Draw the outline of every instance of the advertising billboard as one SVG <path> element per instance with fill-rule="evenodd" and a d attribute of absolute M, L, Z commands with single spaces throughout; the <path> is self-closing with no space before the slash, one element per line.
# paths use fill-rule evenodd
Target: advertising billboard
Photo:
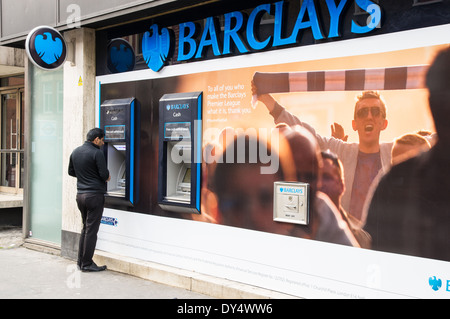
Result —
<path fill-rule="evenodd" d="M 164 67 L 159 73 L 147 70 L 97 77 L 98 102 L 131 94 L 142 104 L 139 202 L 135 205 L 133 214 L 116 207 L 107 208 L 104 215 L 119 221 L 113 226 L 103 225 L 99 234 L 99 249 L 195 271 L 279 291 L 301 297 L 362 298 L 389 297 L 401 298 L 418 297 L 449 298 L 448 236 L 426 219 L 417 222 L 402 213 L 401 227 L 389 234 L 408 235 L 413 248 L 384 242 L 381 236 L 399 220 L 373 218 L 371 204 L 379 182 L 393 168 L 411 158 L 433 150 L 437 142 L 435 122 L 429 107 L 429 93 L 425 84 L 426 75 L 438 52 L 449 47 L 448 25 L 344 41 Z M 161 211 L 157 203 L 158 135 L 158 104 L 163 95 L 203 91 L 201 215 Z M 299 204 L 289 186 L 273 189 L 280 182 L 301 182 L 309 187 L 309 219 L 307 223 L 293 223 L 274 218 L 274 195 L 287 195 L 291 208 Z M 435 242 L 440 242 L 439 251 L 432 247 Z M 429 178 L 428 183 L 441 183 Z M 411 140 L 420 141 L 417 147 Z"/>

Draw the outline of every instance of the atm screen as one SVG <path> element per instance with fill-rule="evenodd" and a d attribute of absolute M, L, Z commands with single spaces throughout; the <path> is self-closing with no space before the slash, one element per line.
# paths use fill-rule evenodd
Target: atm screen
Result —
<path fill-rule="evenodd" d="M 126 126 L 124 125 L 105 125 L 104 129 L 105 133 L 105 139 L 106 141 L 113 140 L 124 140 L 125 138 Z"/>

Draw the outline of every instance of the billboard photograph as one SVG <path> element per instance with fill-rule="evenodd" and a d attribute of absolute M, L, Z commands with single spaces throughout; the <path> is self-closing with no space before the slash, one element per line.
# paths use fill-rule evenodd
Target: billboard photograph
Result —
<path fill-rule="evenodd" d="M 364 39 L 339 42 L 331 53 L 326 43 L 316 48 L 308 47 L 229 58 L 226 62 L 209 61 L 167 67 L 157 75 L 139 71 L 123 76 L 99 76 L 100 101 L 133 96 L 140 102 L 141 142 L 138 160 L 139 202 L 125 210 L 142 214 L 129 215 L 118 206 L 110 206 L 105 214 L 120 221 L 113 234 L 107 227 L 98 239 L 100 247 L 145 259 L 190 269 L 284 292 L 297 296 L 359 298 L 428 296 L 435 291 L 430 283 L 449 276 L 446 265 L 449 260 L 446 210 L 443 181 L 447 168 L 439 164 L 442 139 L 438 139 L 439 125 L 430 106 L 430 84 L 436 97 L 445 96 L 445 80 L 445 65 L 440 65 L 431 72 L 430 67 L 441 52 L 450 46 L 434 40 L 409 47 L 402 44 L 393 45 L 400 35 L 393 34 L 380 38 L 366 48 Z M 162 192 L 168 192 L 171 186 L 178 195 L 178 204 L 171 207 L 157 199 Z M 181 247 L 162 231 L 186 234 L 186 240 Z M 120 227 L 124 222 L 136 226 L 132 233 Z M 161 123 L 160 112 L 166 113 L 170 123 Z M 178 207 L 190 201 L 194 204 L 187 211 Z M 324 267 L 334 260 L 340 260 L 332 268 Z M 185 96 L 193 96 L 195 102 L 187 102 Z M 171 104 L 162 104 L 168 95 Z M 167 160 L 167 169 L 158 175 Z M 417 266 L 404 270 L 411 262 Z M 405 37 L 416 37 L 413 31 Z M 439 292 L 445 298 L 445 287 Z M 362 45 L 356 52 L 354 44 Z M 195 108 L 195 117 L 189 110 Z M 177 138 L 176 131 L 184 133 Z M 166 201 L 176 197 L 166 196 Z"/>

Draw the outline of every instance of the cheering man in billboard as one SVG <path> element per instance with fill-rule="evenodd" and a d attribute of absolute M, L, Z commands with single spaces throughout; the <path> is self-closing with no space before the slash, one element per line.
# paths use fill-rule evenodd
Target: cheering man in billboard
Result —
<path fill-rule="evenodd" d="M 274 119 L 276 124 L 283 123 L 290 125 L 300 125 L 308 129 L 317 139 L 322 150 L 329 150 L 336 154 L 343 163 L 345 178 L 345 192 L 342 199 L 342 207 L 358 220 L 364 223 L 363 209 L 367 194 L 372 183 L 381 170 L 385 170 L 390 167 L 392 143 L 380 143 L 380 133 L 387 128 L 388 122 L 386 118 L 387 114 L 386 105 L 379 93 L 375 91 L 366 91 L 357 97 L 352 125 L 353 129 L 359 133 L 359 143 L 348 143 L 333 137 L 323 137 L 316 133 L 315 129 L 303 122 L 296 116 L 290 113 L 269 94 L 258 94 L 258 87 L 252 82 L 252 92 L 267 108 Z"/>

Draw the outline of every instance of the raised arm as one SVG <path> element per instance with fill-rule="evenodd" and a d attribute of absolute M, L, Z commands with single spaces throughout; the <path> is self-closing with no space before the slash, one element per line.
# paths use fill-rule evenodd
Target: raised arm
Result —
<path fill-rule="evenodd" d="M 303 126 L 303 124 L 298 117 L 286 111 L 284 107 L 279 104 L 273 97 L 271 94 L 259 94 L 258 89 L 253 80 L 251 84 L 252 88 L 252 92 L 253 96 L 256 96 L 258 101 L 264 104 L 269 112 L 273 117 L 276 124 L 284 123 L 290 126 L 299 125 Z"/>

